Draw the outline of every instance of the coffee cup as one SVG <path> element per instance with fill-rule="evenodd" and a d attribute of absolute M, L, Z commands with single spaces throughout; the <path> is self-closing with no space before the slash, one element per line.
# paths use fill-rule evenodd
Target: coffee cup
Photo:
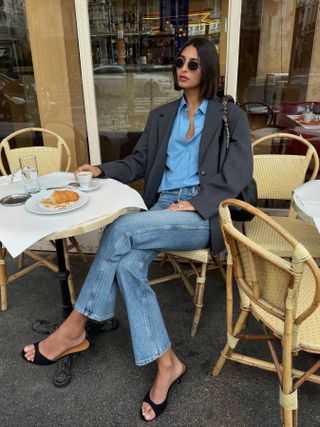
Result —
<path fill-rule="evenodd" d="M 90 187 L 92 179 L 92 172 L 88 171 L 81 171 L 83 172 L 78 172 L 76 176 L 78 181 L 80 185 L 80 188 L 87 189 Z"/>

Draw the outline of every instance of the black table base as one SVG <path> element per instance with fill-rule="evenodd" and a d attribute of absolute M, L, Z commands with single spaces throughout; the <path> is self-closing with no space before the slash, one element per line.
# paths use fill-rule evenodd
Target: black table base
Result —
<path fill-rule="evenodd" d="M 58 269 L 59 270 L 57 274 L 60 282 L 62 301 L 62 311 L 63 319 L 67 318 L 73 309 L 70 297 L 68 282 L 68 278 L 69 272 L 66 267 L 63 246 L 63 240 L 58 238 L 55 242 L 57 255 Z M 62 357 L 57 363 L 57 368 L 53 378 L 53 384 L 57 387 L 64 387 L 71 382 L 71 370 L 73 358 L 77 357 L 77 353 Z M 109 332 L 118 328 L 119 322 L 115 317 L 106 321 L 99 322 L 88 319 L 86 326 L 86 331 L 87 337 L 91 342 L 96 333 Z M 45 320 L 36 319 L 32 326 L 33 331 L 39 334 L 48 335 L 54 332 L 59 327 L 59 323 L 51 323 Z"/>

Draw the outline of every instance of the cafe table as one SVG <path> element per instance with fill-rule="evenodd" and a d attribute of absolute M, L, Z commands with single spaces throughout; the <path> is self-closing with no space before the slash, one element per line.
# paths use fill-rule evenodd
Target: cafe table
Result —
<path fill-rule="evenodd" d="M 147 209 L 139 193 L 130 187 L 112 179 L 96 179 L 93 186 L 87 192 L 79 191 L 81 204 L 77 209 L 64 209 L 54 212 L 43 211 L 42 206 L 38 203 L 42 197 L 46 198 L 54 190 L 45 190 L 48 188 L 65 186 L 75 180 L 73 173 L 59 172 L 40 177 L 41 192 L 34 195 L 24 204 L 7 206 L 0 203 L 0 271 L 1 305 L 2 311 L 7 309 L 6 285 L 10 280 L 6 270 L 5 256 L 7 250 L 14 258 L 41 239 L 55 240 L 58 268 L 58 274 L 61 290 L 63 319 L 68 316 L 72 309 L 67 277 L 69 273 L 66 267 L 63 246 L 63 239 L 87 233 L 106 226 L 125 213 L 142 209 Z M 0 200 L 11 194 L 24 194 L 23 184 L 17 175 L 12 183 L 9 177 L 0 177 Z"/>
<path fill-rule="evenodd" d="M 294 125 L 293 129 L 297 134 L 308 135 L 312 135 L 315 137 L 320 137 L 320 123 L 319 121 L 315 121 L 308 123 L 303 122 L 300 115 L 287 115 L 288 118 L 292 121 Z"/>
<path fill-rule="evenodd" d="M 315 225 L 318 231 L 320 232 L 320 180 L 312 180 L 296 188 L 293 193 L 293 206 L 295 210 L 298 214 L 301 219 L 311 224 Z"/>

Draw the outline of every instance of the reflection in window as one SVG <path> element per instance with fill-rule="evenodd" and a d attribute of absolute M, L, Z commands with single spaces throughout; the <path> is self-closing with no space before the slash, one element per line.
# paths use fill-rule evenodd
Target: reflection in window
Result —
<path fill-rule="evenodd" d="M 220 41 L 220 24 L 222 4 L 228 4 L 225 0 L 184 1 L 176 2 L 169 0 L 140 0 L 122 2 L 107 0 L 89 1 L 89 11 L 94 79 L 100 136 L 101 141 L 118 133 L 123 133 L 125 139 L 127 132 L 142 132 L 149 112 L 156 107 L 177 99 L 181 94 L 173 89 L 172 64 L 177 53 L 189 36 L 203 35 L 209 37 L 216 46 Z"/>
<path fill-rule="evenodd" d="M 18 127 L 39 126 L 39 119 L 34 80 L 31 54 L 26 25 L 26 20 L 23 0 L 2 0 L 0 3 L 0 137 L 4 137 Z"/>
<path fill-rule="evenodd" d="M 309 108 L 319 100 L 319 93 L 317 89 L 320 77 L 319 72 L 320 65 L 318 57 L 315 53 L 315 39 L 319 37 L 320 27 L 319 18 L 319 0 L 302 0 L 295 2 L 288 0 L 281 1 L 243 0 L 242 5 L 239 59 L 238 90 L 237 96 L 239 104 L 254 102 L 266 103 L 276 114 L 284 103 L 297 103 L 305 101 Z"/>

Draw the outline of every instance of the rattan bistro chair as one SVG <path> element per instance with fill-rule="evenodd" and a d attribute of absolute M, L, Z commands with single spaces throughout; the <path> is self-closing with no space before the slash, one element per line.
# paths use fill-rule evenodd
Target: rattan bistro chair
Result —
<path fill-rule="evenodd" d="M 291 134 L 281 133 L 266 136 L 257 140 L 253 143 L 254 157 L 254 177 L 256 181 L 259 201 L 265 201 L 272 202 L 281 200 L 290 203 L 289 210 L 279 209 L 276 207 L 263 208 L 272 215 L 274 219 L 296 237 L 308 250 L 314 258 L 320 258 L 320 236 L 316 227 L 301 220 L 296 218 L 296 214 L 291 204 L 292 193 L 295 188 L 301 185 L 308 179 L 312 180 L 317 177 L 319 166 L 319 159 L 316 150 L 308 141 L 301 137 Z M 265 223 L 258 216 L 251 221 L 244 224 L 245 232 L 247 236 L 271 251 L 283 257 L 288 257 L 291 252 L 291 249 L 287 242 L 279 237 L 272 229 L 267 229 Z M 305 155 L 277 154 L 272 154 L 267 146 L 275 144 L 277 139 L 285 144 L 289 140 L 297 144 L 302 144 L 306 151 Z M 268 154 L 264 154 L 261 148 L 263 145 Z M 311 167 L 311 174 L 307 177 Z"/>
<path fill-rule="evenodd" d="M 8 175 L 8 172 L 12 174 L 20 168 L 19 157 L 29 155 L 35 155 L 37 160 L 39 175 L 42 175 L 61 170 L 69 171 L 71 162 L 71 156 L 69 148 L 67 144 L 63 138 L 54 132 L 43 128 L 31 127 L 21 129 L 12 133 L 1 141 L 0 146 L 0 170 L 3 175 Z M 41 266 L 45 266 L 57 273 L 59 267 L 51 261 L 56 257 L 56 254 L 51 254 L 45 258 L 32 250 L 28 249 L 19 257 L 19 271 L 8 278 L 8 283 Z M 71 237 L 68 245 L 66 239 L 63 239 L 63 243 L 67 268 L 70 272 L 68 279 L 71 301 L 75 303 L 75 295 L 70 265 L 69 251 L 74 247 L 86 263 L 87 259 L 75 237 Z M 18 147 L 14 147 L 16 139 L 16 137 L 22 138 L 24 137 L 30 139 L 30 134 L 33 141 L 33 136 L 45 135 L 50 137 L 54 145 L 50 146 L 33 146 L 33 145 Z M 2 291 L 1 306 L 2 310 L 7 310 L 7 303 L 6 292 Z M 24 268 L 24 255 L 28 256 L 35 262 Z M 5 249 L 2 249 L 3 259 L 5 255 Z"/>
<path fill-rule="evenodd" d="M 266 104 L 262 102 L 255 102 L 247 102 L 240 105 L 239 107 L 244 110 L 247 114 L 248 119 L 251 130 L 262 128 L 266 126 L 271 126 L 273 123 L 273 112 L 271 107 Z"/>
<path fill-rule="evenodd" d="M 67 159 L 66 164 L 63 169 L 69 172 L 71 161 L 71 154 L 69 148 L 63 138 L 57 134 L 47 129 L 34 127 L 21 129 L 12 133 L 1 141 L 0 146 L 0 157 L 3 149 L 11 173 L 13 173 L 20 168 L 19 159 L 21 156 L 32 155 L 36 156 L 37 160 L 39 175 L 42 175 L 57 171 L 62 170 L 64 160 Z M 16 148 L 12 148 L 11 143 L 16 137 L 20 137 L 37 132 L 51 136 L 55 142 L 55 146 L 25 146 Z M 1 160 L 0 165 L 0 169 L 3 176 L 8 174 Z"/>
<path fill-rule="evenodd" d="M 306 372 L 293 368 L 293 358 L 301 351 L 320 355 L 320 270 L 307 249 L 273 219 L 258 209 L 237 200 L 231 199 L 223 202 L 220 207 L 220 219 L 228 254 L 227 261 L 227 342 L 212 372 L 214 376 L 219 374 L 227 359 L 233 361 L 271 371 L 276 372 L 280 383 L 280 403 L 284 427 L 297 425 L 298 389 L 306 380 L 320 384 L 320 375 L 315 375 L 320 366 L 320 358 L 315 363 L 312 355 L 312 365 Z M 290 261 L 284 259 L 261 246 L 235 228 L 231 219 L 229 205 L 241 206 L 250 212 L 289 245 L 291 252 Z M 267 343 L 273 362 L 262 360 L 249 353 L 250 345 L 246 346 L 246 354 L 235 353 L 235 349 L 239 340 L 260 340 Z M 262 335 L 247 335 L 246 321 L 251 313 L 262 327 Z M 240 296 L 240 313 L 236 321 L 233 320 L 233 273 L 235 277 Z M 281 344 L 282 356 L 279 361 L 273 341 L 278 338 Z"/>
<path fill-rule="evenodd" d="M 225 279 L 225 273 L 223 264 L 218 257 L 212 257 L 211 248 L 202 249 L 189 251 L 170 251 L 162 253 L 163 261 L 168 261 L 173 267 L 173 273 L 149 281 L 150 285 L 166 282 L 175 279 L 180 278 L 184 284 L 192 299 L 195 307 L 195 311 L 191 331 L 191 336 L 195 336 L 197 332 L 202 310 L 204 293 L 208 270 L 219 269 L 224 279 Z M 195 276 L 195 280 L 192 280 L 192 276 Z"/>

